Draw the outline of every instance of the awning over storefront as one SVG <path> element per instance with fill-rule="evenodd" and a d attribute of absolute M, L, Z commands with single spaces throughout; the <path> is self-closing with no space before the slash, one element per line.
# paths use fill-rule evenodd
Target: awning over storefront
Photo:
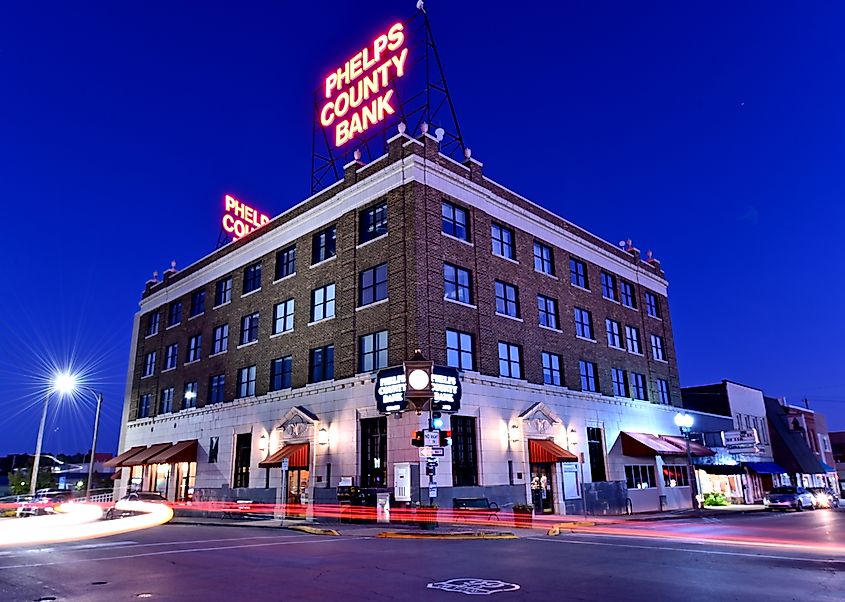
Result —
<path fill-rule="evenodd" d="M 649 434 L 628 432 L 621 432 L 622 442 L 622 450 L 624 455 L 636 457 L 653 456 L 659 455 L 666 456 L 682 456 L 686 453 L 684 449 L 679 448 L 670 442 L 665 440 L 658 436 Z"/>
<path fill-rule="evenodd" d="M 127 460 L 139 453 L 146 450 L 147 446 L 135 446 L 104 463 L 104 467 L 115 468 L 122 467 Z"/>
<path fill-rule="evenodd" d="M 822 461 L 820 461 L 820 463 L 823 469 L 827 472 L 837 472 L 835 468 L 832 467 L 826 463 Z"/>
<path fill-rule="evenodd" d="M 776 463 L 772 462 L 748 462 L 743 465 L 757 474 L 787 474 L 787 471 L 782 467 Z"/>
<path fill-rule="evenodd" d="M 703 457 L 717 455 L 714 451 L 700 444 L 690 440 L 690 452 L 693 457 Z M 671 443 L 682 450 L 682 452 L 686 453 L 686 441 L 683 437 L 666 435 L 661 435 L 660 438 Z"/>
<path fill-rule="evenodd" d="M 196 462 L 197 456 L 198 444 L 197 440 L 179 441 L 175 444 L 147 460 L 146 464 L 172 464 L 184 462 Z"/>
<path fill-rule="evenodd" d="M 283 459 L 289 458 L 289 468 L 300 468 L 309 469 L 310 443 L 299 443 L 297 444 L 287 444 L 263 461 L 259 463 L 259 467 L 263 468 L 280 467 Z"/>
<path fill-rule="evenodd" d="M 577 462 L 579 457 L 562 448 L 549 440 L 529 439 L 529 462 L 534 463 L 576 462 Z"/>
<path fill-rule="evenodd" d="M 744 469 L 741 465 L 701 465 L 697 464 L 693 466 L 697 469 L 712 475 L 738 475 L 746 473 Z"/>
<path fill-rule="evenodd" d="M 150 459 L 169 448 L 172 447 L 172 443 L 162 443 L 160 444 L 155 444 L 136 454 L 123 463 L 123 466 L 134 466 L 151 464 Z"/>

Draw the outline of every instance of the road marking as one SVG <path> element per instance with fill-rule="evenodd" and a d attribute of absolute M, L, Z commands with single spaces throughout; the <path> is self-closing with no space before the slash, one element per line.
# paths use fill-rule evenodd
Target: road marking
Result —
<path fill-rule="evenodd" d="M 579 545 L 589 545 L 638 549 L 682 552 L 717 555 L 745 557 L 763 559 L 798 561 L 831 564 L 845 564 L 845 560 L 814 558 L 799 557 L 765 554 L 760 554 L 714 550 L 708 550 L 663 546 L 650 546 L 634 544 L 615 543 L 565 539 L 553 539 L 538 537 L 529 537 L 525 539 L 555 543 Z M 620 536 L 607 536 L 611 538 Z M 707 542 L 696 542 L 703 544 Z"/>
<path fill-rule="evenodd" d="M 103 542 L 101 543 L 85 544 L 68 546 L 68 547 L 63 549 L 79 550 L 94 549 L 112 547 L 125 546 L 139 543 L 135 541 L 126 540 L 128 541 Z"/>
<path fill-rule="evenodd" d="M 63 562 L 36 563 L 0 566 L 0 570 L 27 568 L 36 568 L 86 562 L 95 562 L 156 556 L 177 554 L 226 550 L 287 545 L 299 545 L 329 543 L 353 539 L 352 537 L 327 539 L 311 536 L 312 540 L 300 541 L 290 541 L 235 545 L 236 546 L 223 546 L 170 550 L 113 556 L 67 560 Z M 357 539 L 372 539 L 368 537 L 361 537 Z"/>
<path fill-rule="evenodd" d="M 495 593 L 500 593 L 520 590 L 520 585 L 499 580 L 470 578 L 455 578 L 446 581 L 429 583 L 426 585 L 427 589 L 438 589 L 444 591 L 460 593 L 471 595 L 489 595 Z"/>

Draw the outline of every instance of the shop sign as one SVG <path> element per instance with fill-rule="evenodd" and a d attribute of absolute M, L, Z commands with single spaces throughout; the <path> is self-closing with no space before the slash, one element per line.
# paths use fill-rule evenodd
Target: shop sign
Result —
<path fill-rule="evenodd" d="M 725 447 L 731 448 L 738 447 L 752 447 L 758 443 L 757 433 L 755 429 L 749 429 L 745 430 L 727 431 L 722 433 Z"/>
<path fill-rule="evenodd" d="M 406 380 L 403 366 L 398 366 L 380 370 L 376 377 L 375 396 L 378 410 L 382 413 L 401 412 L 407 408 L 408 403 L 405 398 Z M 432 404 L 432 411 L 454 412 L 460 409 L 462 390 L 458 371 L 453 368 L 434 365 L 431 380 L 433 397 Z M 440 445 L 438 440 L 434 445 Z"/>
<path fill-rule="evenodd" d="M 269 217 L 232 196 L 227 194 L 224 200 L 224 213 L 222 219 L 222 226 L 225 231 L 232 236 L 235 241 L 242 238 L 256 229 L 266 224 L 270 221 Z"/>
<path fill-rule="evenodd" d="M 408 54 L 404 24 L 400 22 L 395 24 L 325 77 L 319 114 L 320 123 L 325 128 L 333 128 L 334 147 L 340 147 L 397 112 L 395 107 L 399 100 L 395 97 L 394 81 L 404 76 Z"/>

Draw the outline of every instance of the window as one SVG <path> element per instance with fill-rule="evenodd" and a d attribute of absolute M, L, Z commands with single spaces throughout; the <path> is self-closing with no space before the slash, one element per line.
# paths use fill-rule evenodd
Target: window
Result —
<path fill-rule="evenodd" d="M 199 335 L 192 336 L 189 340 L 187 352 L 186 362 L 190 363 L 191 362 L 199 360 L 201 357 L 201 334 L 197 334 Z"/>
<path fill-rule="evenodd" d="M 685 487 L 689 486 L 687 466 L 681 465 L 664 465 L 663 470 L 664 485 L 667 487 Z"/>
<path fill-rule="evenodd" d="M 243 295 L 261 289 L 261 277 L 262 271 L 260 262 L 258 262 L 245 268 L 244 272 L 243 289 Z"/>
<path fill-rule="evenodd" d="M 217 463 L 218 456 L 219 450 L 219 437 L 210 437 L 209 446 L 208 459 L 208 463 Z"/>
<path fill-rule="evenodd" d="M 232 293 L 233 283 L 233 278 L 230 276 L 217 282 L 215 286 L 215 299 L 214 303 L 216 307 L 230 302 Z"/>
<path fill-rule="evenodd" d="M 497 313 L 516 318 L 519 318 L 518 288 L 512 285 L 498 280 L 495 283 L 496 311 Z"/>
<path fill-rule="evenodd" d="M 198 385 L 196 381 L 190 382 L 184 384 L 183 404 L 182 409 L 195 408 L 197 405 L 198 389 Z"/>
<path fill-rule="evenodd" d="M 511 259 L 515 259 L 515 255 L 514 234 L 512 230 L 494 222 L 491 227 L 492 245 L 492 252 L 497 255 Z"/>
<path fill-rule="evenodd" d="M 641 400 L 648 400 L 645 377 L 643 374 L 632 372 L 630 374 L 631 396 L 636 399 Z"/>
<path fill-rule="evenodd" d="M 361 439 L 361 487 L 385 487 L 387 483 L 387 417 L 377 417 L 360 419 Z"/>
<path fill-rule="evenodd" d="M 544 273 L 551 276 L 555 276 L 555 269 L 552 249 L 549 246 L 534 240 L 533 252 L 534 258 L 534 268 L 536 271 Z"/>
<path fill-rule="evenodd" d="M 613 390 L 613 395 L 620 397 L 630 397 L 627 377 L 624 370 L 617 368 L 612 368 L 611 371 Z"/>
<path fill-rule="evenodd" d="M 209 380 L 209 398 L 208 403 L 213 404 L 222 403 L 225 399 L 225 373 L 211 376 Z"/>
<path fill-rule="evenodd" d="M 616 293 L 616 277 L 605 272 L 601 272 L 601 286 L 602 296 L 607 299 L 615 301 L 617 300 Z"/>
<path fill-rule="evenodd" d="M 585 339 L 594 340 L 592 318 L 590 311 L 575 307 L 574 310 L 576 330 L 576 335 Z"/>
<path fill-rule="evenodd" d="M 636 298 L 633 285 L 626 281 L 620 279 L 619 286 L 620 298 L 622 305 L 636 310 Z"/>
<path fill-rule="evenodd" d="M 156 363 L 156 351 L 152 351 L 145 355 L 144 369 L 143 376 L 150 376 L 155 373 Z"/>
<path fill-rule="evenodd" d="M 367 242 L 388 233 L 387 212 L 387 203 L 383 202 L 375 206 L 361 211 L 359 215 L 359 244 Z"/>
<path fill-rule="evenodd" d="M 560 355 L 546 352 L 542 352 L 541 356 L 544 380 L 544 384 L 548 384 L 560 386 L 562 384 L 560 364 L 561 366 L 561 359 Z"/>
<path fill-rule="evenodd" d="M 385 330 L 359 337 L 359 372 L 369 372 L 387 367 L 388 357 L 388 331 Z"/>
<path fill-rule="evenodd" d="M 625 328 L 627 348 L 629 352 L 637 354 L 642 354 L 640 340 L 640 334 L 638 328 L 626 325 Z"/>
<path fill-rule="evenodd" d="M 660 336 L 652 334 L 650 337 L 654 360 L 665 361 L 664 344 L 663 338 Z"/>
<path fill-rule="evenodd" d="M 521 351 L 519 346 L 500 341 L 498 344 L 499 370 L 499 375 L 504 377 L 515 378 L 517 379 L 522 378 L 521 357 Z"/>
<path fill-rule="evenodd" d="M 191 295 L 191 302 L 190 317 L 197 316 L 205 312 L 205 303 L 206 293 L 204 289 L 194 291 Z"/>
<path fill-rule="evenodd" d="M 452 415 L 450 422 L 452 434 L 452 463 L 453 487 L 478 486 L 477 467 L 476 419 L 472 417 Z"/>
<path fill-rule="evenodd" d="M 139 399 L 138 410 L 137 415 L 137 419 L 146 418 L 150 416 L 152 394 L 142 394 Z"/>
<path fill-rule="evenodd" d="M 240 398 L 250 397 L 255 395 L 256 365 L 241 368 L 238 372 L 237 393 L 237 397 Z"/>
<path fill-rule="evenodd" d="M 223 324 L 214 328 L 213 335 L 213 347 L 212 354 L 224 353 L 228 348 L 228 344 L 229 328 L 228 324 Z"/>
<path fill-rule="evenodd" d="M 606 321 L 606 329 L 608 344 L 611 347 L 622 349 L 621 338 L 621 326 L 619 322 L 608 318 Z"/>
<path fill-rule="evenodd" d="M 587 438 L 591 475 L 591 482 L 599 482 L 607 480 L 606 473 L 603 434 L 602 428 L 598 427 L 587 427 Z"/>
<path fill-rule="evenodd" d="M 658 395 L 658 399 L 659 403 L 668 405 L 670 402 L 669 388 L 667 380 L 658 378 L 656 381 L 656 386 Z"/>
<path fill-rule="evenodd" d="M 334 345 L 328 345 L 310 350 L 309 370 L 309 382 L 313 383 L 334 379 Z"/>
<path fill-rule="evenodd" d="M 444 263 L 444 280 L 445 298 L 458 301 L 462 303 L 471 304 L 473 303 L 470 272 L 464 269 L 448 263 Z"/>
<path fill-rule="evenodd" d="M 375 302 L 387 299 L 388 295 L 387 277 L 387 264 L 383 263 L 373 268 L 362 271 L 359 275 L 359 306 L 365 306 Z"/>
<path fill-rule="evenodd" d="M 579 363 L 579 369 L 581 385 L 581 389 L 584 391 L 597 392 L 598 390 L 596 376 L 596 363 L 580 360 Z"/>
<path fill-rule="evenodd" d="M 270 390 L 276 391 L 292 387 L 292 355 L 280 358 L 271 361 Z"/>
<path fill-rule="evenodd" d="M 312 238 L 312 265 L 322 262 L 336 255 L 336 227 L 332 226 L 314 234 Z"/>
<path fill-rule="evenodd" d="M 174 387 L 170 387 L 161 390 L 160 395 L 160 409 L 159 414 L 165 414 L 173 412 L 174 391 Z"/>
<path fill-rule="evenodd" d="M 554 329 L 558 329 L 559 326 L 557 300 L 542 295 L 538 295 L 539 325 Z"/>
<path fill-rule="evenodd" d="M 655 476 L 655 467 L 650 465 L 625 465 L 625 471 L 628 489 L 636 489 L 653 488 L 657 486 Z"/>
<path fill-rule="evenodd" d="M 446 329 L 446 343 L 447 365 L 462 370 L 474 370 L 473 349 L 473 338 L 471 334 L 459 331 Z"/>
<path fill-rule="evenodd" d="M 442 207 L 442 232 L 460 239 L 469 242 L 469 225 L 468 214 L 464 209 L 443 200 Z"/>
<path fill-rule="evenodd" d="M 275 305 L 274 310 L 274 315 L 273 334 L 277 334 L 292 331 L 294 327 L 294 299 L 292 298 Z"/>
<path fill-rule="evenodd" d="M 145 332 L 145 336 L 149 337 L 154 335 L 158 333 L 159 329 L 160 319 L 160 313 L 156 311 L 148 315 L 147 318 Z"/>
<path fill-rule="evenodd" d="M 644 294 L 647 314 L 652 317 L 659 318 L 661 317 L 660 311 L 660 307 L 656 295 L 650 292 L 645 292 Z"/>
<path fill-rule="evenodd" d="M 585 289 L 589 289 L 586 265 L 583 261 L 574 258 L 570 258 L 570 280 L 571 284 Z"/>
<path fill-rule="evenodd" d="M 252 444 L 252 438 L 251 433 L 236 434 L 235 445 L 233 488 L 245 488 L 249 487 L 249 474 Z"/>
<path fill-rule="evenodd" d="M 281 250 L 276 253 L 275 276 L 275 281 L 295 274 L 296 270 L 296 246 L 290 246 Z"/>
<path fill-rule="evenodd" d="M 311 322 L 315 322 L 335 316 L 335 284 L 333 283 L 313 290 L 312 295 Z"/>
<path fill-rule="evenodd" d="M 241 326 L 241 330 L 240 345 L 244 345 L 258 340 L 259 321 L 259 315 L 258 311 L 253 313 L 242 317 Z"/>
<path fill-rule="evenodd" d="M 172 327 L 181 323 L 182 317 L 182 305 L 181 301 L 177 301 L 170 304 L 168 312 L 168 327 Z"/>
<path fill-rule="evenodd" d="M 165 361 L 164 370 L 172 369 L 177 367 L 178 357 L 178 343 L 174 343 L 166 347 L 165 354 Z"/>

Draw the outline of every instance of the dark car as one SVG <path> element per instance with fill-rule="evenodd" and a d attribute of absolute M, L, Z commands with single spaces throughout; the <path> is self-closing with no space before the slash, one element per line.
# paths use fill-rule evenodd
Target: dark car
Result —
<path fill-rule="evenodd" d="M 808 488 L 815 498 L 817 507 L 822 508 L 839 508 L 840 504 L 839 496 L 830 488 L 816 487 L 814 488 Z"/>
<path fill-rule="evenodd" d="M 160 503 L 167 503 L 166 498 L 157 492 L 131 492 L 123 497 L 105 511 L 104 518 L 110 520 L 116 518 L 120 518 L 137 515 L 139 512 L 117 508 L 117 504 L 124 501 L 135 502 Z"/>
<path fill-rule="evenodd" d="M 766 508 L 771 510 L 780 509 L 793 509 L 800 512 L 807 508 L 815 509 L 817 507 L 816 498 L 806 489 L 802 487 L 790 486 L 783 486 L 775 488 L 766 494 L 763 501 Z"/>
<path fill-rule="evenodd" d="M 73 492 L 65 490 L 39 490 L 32 499 L 21 504 L 16 511 L 16 517 L 22 517 L 52 514 L 58 506 L 73 499 Z"/>

